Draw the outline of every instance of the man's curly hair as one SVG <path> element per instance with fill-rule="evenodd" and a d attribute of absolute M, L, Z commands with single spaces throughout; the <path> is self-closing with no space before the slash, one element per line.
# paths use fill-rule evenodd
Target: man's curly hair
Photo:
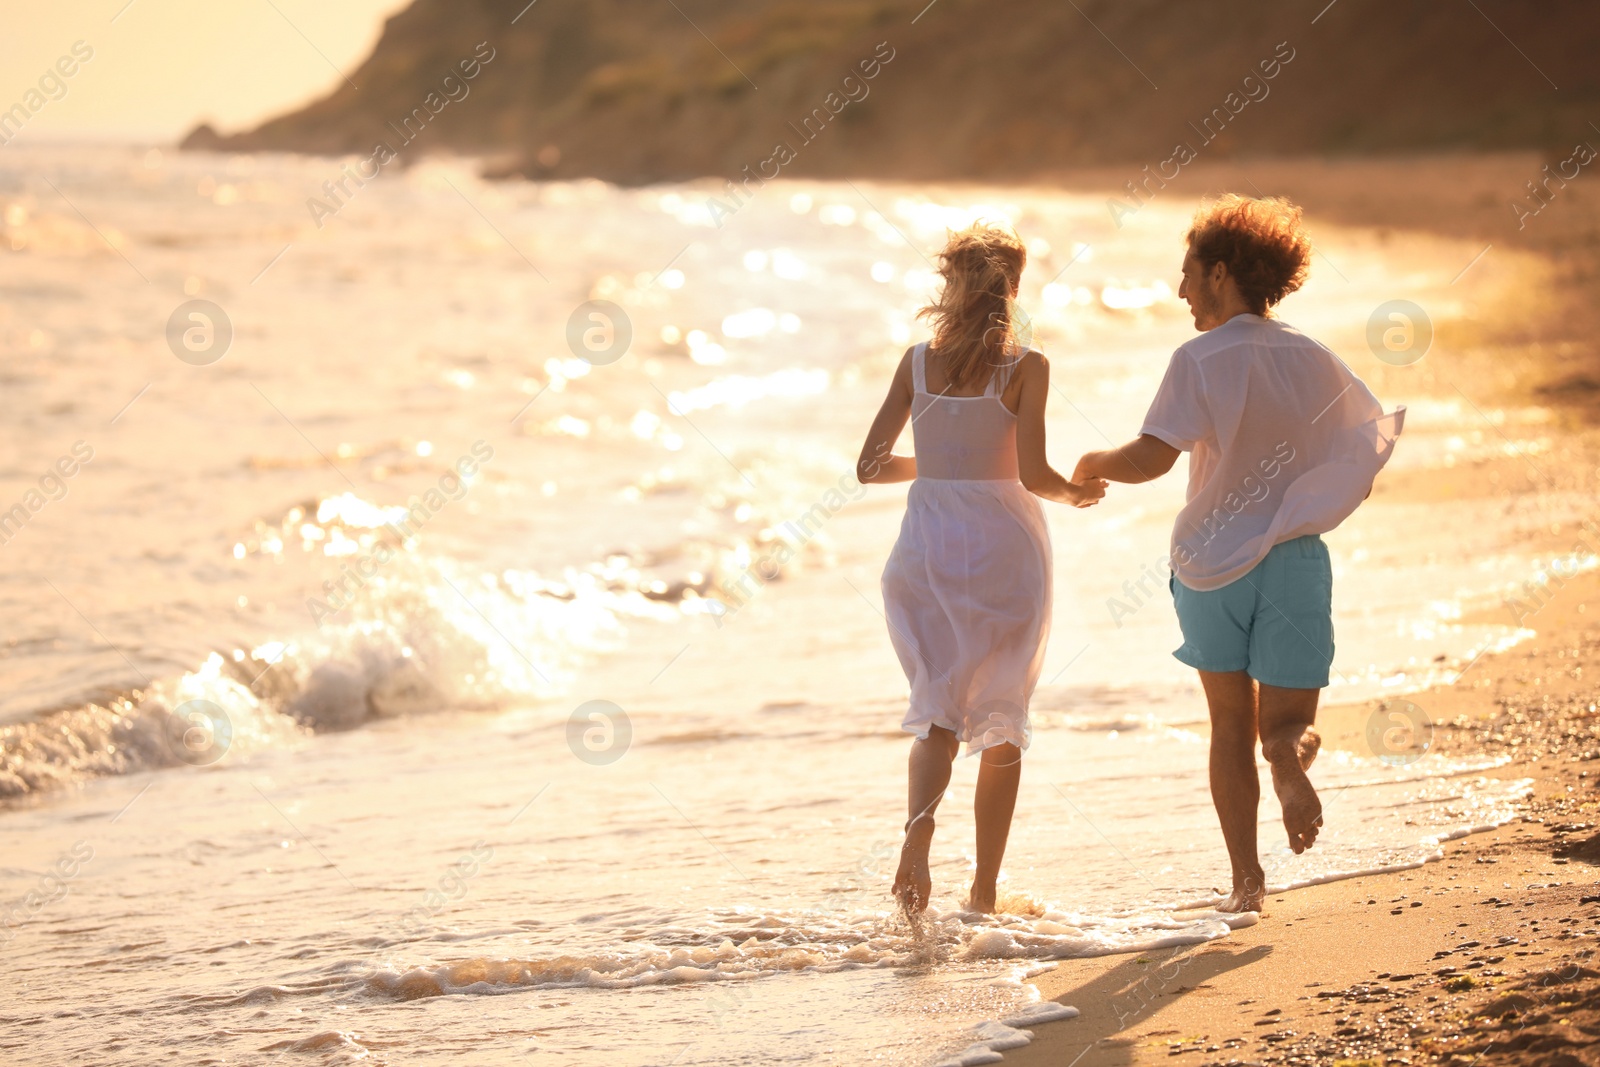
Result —
<path fill-rule="evenodd" d="M 1186 237 L 1190 251 L 1207 268 L 1219 262 L 1224 264 L 1253 313 L 1263 314 L 1303 284 L 1309 273 L 1311 245 L 1301 226 L 1301 209 L 1283 197 L 1256 199 L 1229 194 L 1198 208 Z"/>

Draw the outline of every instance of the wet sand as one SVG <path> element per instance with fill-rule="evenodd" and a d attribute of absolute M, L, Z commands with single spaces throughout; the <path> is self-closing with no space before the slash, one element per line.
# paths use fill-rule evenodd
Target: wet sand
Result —
<path fill-rule="evenodd" d="M 1412 870 L 1334 882 L 1269 897 L 1260 922 L 1217 943 L 1139 956 L 1067 961 L 1034 981 L 1045 999 L 1078 1008 L 1079 1018 L 1038 1026 L 1034 1043 L 1004 1056 L 1012 1065 L 1212 1064 L 1600 1064 L 1600 742 L 1600 574 L 1567 571 L 1533 575 L 1521 594 L 1490 610 L 1537 633 L 1506 652 L 1485 654 L 1448 684 L 1403 697 L 1424 711 L 1433 731 L 1426 756 L 1501 755 L 1508 761 L 1492 774 L 1533 780 L 1525 821 L 1443 845 L 1443 859 Z M 1366 223 L 1383 240 L 1386 226 L 1483 235 L 1523 275 L 1497 307 L 1476 307 L 1439 330 L 1450 361 L 1437 360 L 1423 391 L 1444 394 L 1451 383 L 1501 404 L 1544 404 L 1553 446 L 1534 457 L 1510 443 L 1502 456 L 1423 477 L 1383 476 L 1374 492 L 1419 500 L 1482 497 L 1486 506 L 1514 507 L 1530 493 L 1595 486 L 1600 447 L 1594 426 L 1595 350 L 1591 342 L 1600 185 L 1570 190 L 1522 231 L 1509 224 L 1510 179 L 1541 164 L 1532 156 L 1400 163 L 1215 167 L 1195 185 L 1237 186 L 1246 174 L 1307 204 L 1309 222 Z M 1318 716 L 1326 747 L 1372 754 L 1368 725 L 1391 708 L 1376 701 L 1325 708 Z M 1599 508 L 1592 526 L 1553 527 L 1541 549 L 1555 559 L 1579 561 L 1600 551 Z"/>

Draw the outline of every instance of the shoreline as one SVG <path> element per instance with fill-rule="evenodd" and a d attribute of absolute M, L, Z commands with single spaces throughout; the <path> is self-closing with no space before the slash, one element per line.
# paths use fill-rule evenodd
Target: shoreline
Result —
<path fill-rule="evenodd" d="M 1503 652 L 1485 654 L 1452 682 L 1407 696 L 1426 711 L 1433 733 L 1426 754 L 1510 756 L 1487 775 L 1533 780 L 1522 820 L 1442 844 L 1442 858 L 1410 869 L 1360 875 L 1270 895 L 1259 922 L 1218 941 L 1167 952 L 1066 961 L 1031 980 L 1045 1001 L 1078 1008 L 1077 1018 L 1036 1029 L 1033 1044 L 1005 1054 L 1005 1064 L 1093 1067 L 1161 1062 L 1185 1065 L 1308 1063 L 1600 1064 L 1600 831 L 1600 682 L 1584 679 L 1585 652 L 1600 646 L 1600 574 L 1586 573 L 1566 581 L 1529 622 L 1537 635 Z M 1370 701 L 1326 708 L 1317 717 L 1326 748 L 1366 752 L 1366 725 L 1387 701 Z"/>

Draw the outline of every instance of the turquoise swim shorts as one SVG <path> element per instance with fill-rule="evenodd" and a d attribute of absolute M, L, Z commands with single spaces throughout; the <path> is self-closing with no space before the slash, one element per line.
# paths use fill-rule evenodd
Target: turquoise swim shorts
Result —
<path fill-rule="evenodd" d="M 1234 582 L 1213 591 L 1193 591 L 1173 577 L 1170 582 L 1184 643 L 1173 654 L 1182 662 L 1201 671 L 1222 672 L 1245 670 L 1260 683 L 1287 688 L 1316 689 L 1327 687 L 1334 649 L 1331 609 L 1331 563 L 1326 546 L 1319 536 L 1307 535 L 1275 545 L 1255 567 Z"/>

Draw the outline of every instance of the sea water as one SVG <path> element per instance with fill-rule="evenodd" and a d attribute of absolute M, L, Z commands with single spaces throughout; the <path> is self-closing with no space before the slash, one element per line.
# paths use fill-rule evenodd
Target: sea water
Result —
<path fill-rule="evenodd" d="M 1020 302 L 1051 361 L 1050 454 L 1058 467 L 1133 434 L 1172 349 L 1194 331 L 1175 289 L 1187 203 L 1153 201 L 1120 228 L 1101 199 L 1034 190 L 793 181 L 766 185 L 730 214 L 707 206 L 719 187 L 482 182 L 472 160 L 431 160 L 356 188 L 331 218 L 307 210 L 340 160 L 180 153 L 142 145 L 9 148 L 0 165 L 0 345 L 3 349 L 0 606 L 9 622 L 0 661 L 6 988 L 0 999 L 0 1047 L 7 1062 L 650 1064 L 937 1062 L 1039 1016 L 1026 977 L 1050 960 L 1221 939 L 1241 920 L 1210 911 L 1228 870 L 1205 781 L 1204 710 L 1158 574 L 1183 477 L 1113 490 L 1087 512 L 1047 506 L 1056 553 L 1054 623 L 1002 888 L 1006 913 L 989 919 L 960 911 L 972 867 L 972 761 L 959 759 L 933 850 L 934 906 L 918 930 L 896 917 L 888 895 L 904 816 L 904 681 L 887 640 L 877 581 L 903 509 L 905 486 L 860 487 L 849 478 L 860 441 L 936 282 L 932 261 L 946 230 L 982 217 L 1017 225 L 1031 250 Z M 1579 515 L 1583 500 L 1552 492 L 1520 505 L 1378 496 L 1331 536 L 1339 648 L 1329 700 L 1361 700 L 1451 679 L 1480 650 L 1518 638 L 1517 620 L 1470 621 L 1544 566 L 1530 533 Z M 1265 867 L 1275 887 L 1429 860 L 1451 836 L 1510 818 L 1524 784 L 1383 745 L 1316 764 L 1328 824 L 1310 854 L 1288 853 L 1269 788 L 1261 815 Z M 1449 283 L 1473 250 L 1442 242 L 1384 248 L 1327 228 L 1311 282 L 1281 312 L 1369 374 L 1365 319 L 1389 297 L 1465 300 Z M 1416 475 L 1474 454 L 1540 451 L 1540 417 L 1415 396 L 1391 373 L 1379 396 L 1411 407 L 1392 476 Z"/>

